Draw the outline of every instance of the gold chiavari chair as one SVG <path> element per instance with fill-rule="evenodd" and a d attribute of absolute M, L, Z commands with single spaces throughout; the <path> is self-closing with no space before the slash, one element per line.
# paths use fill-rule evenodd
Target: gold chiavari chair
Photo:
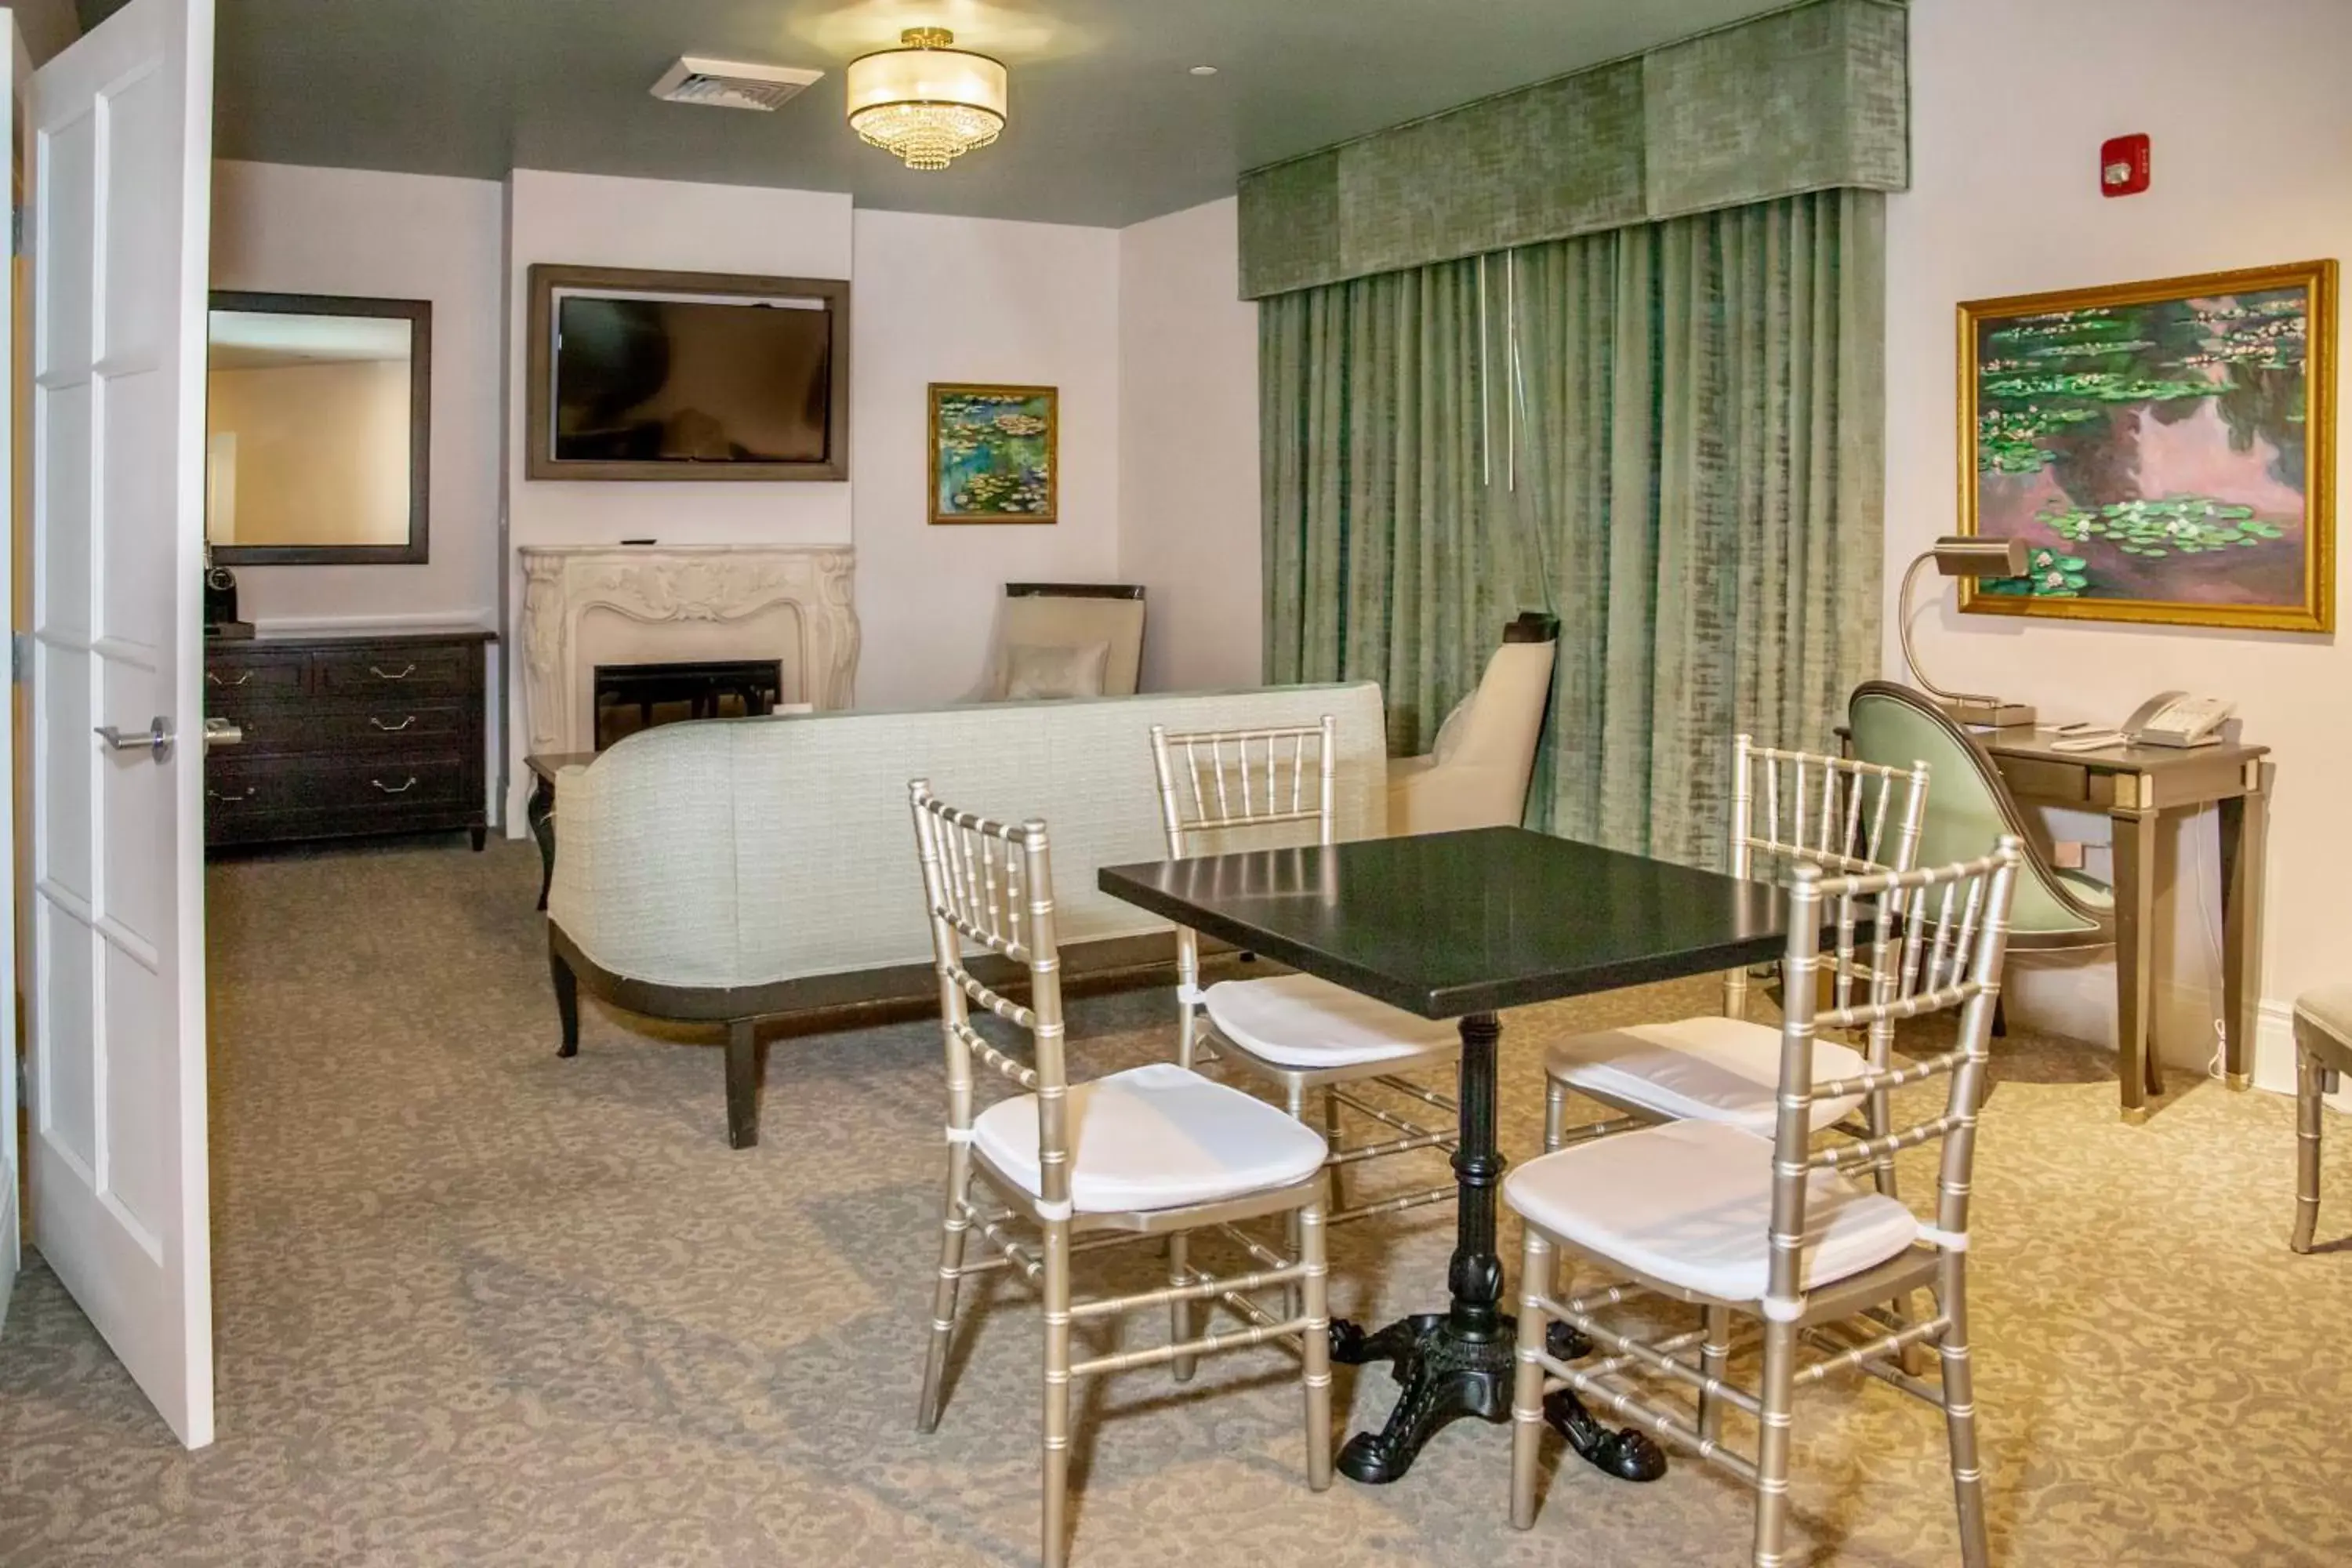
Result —
<path fill-rule="evenodd" d="M 1988 1552 L 1965 1284 L 1975 1134 L 2021 842 L 2005 836 L 1989 857 L 1935 868 L 1824 879 L 1817 867 L 1798 865 L 1790 890 L 1776 1124 L 1769 1141 L 1723 1122 L 1675 1121 L 1543 1154 L 1507 1178 L 1503 1197 L 1524 1222 L 1511 1474 L 1511 1522 L 1523 1530 L 1534 1522 L 1539 1433 L 1549 1395 L 1568 1389 L 1737 1476 L 1758 1491 L 1751 1560 L 1760 1568 L 1784 1563 L 1793 1396 L 1832 1373 L 1858 1368 L 1944 1409 L 1964 1563 L 1982 1568 Z M 1931 1058 L 1825 1083 L 1815 1080 L 1817 1028 L 1868 1028 L 1949 1011 L 1958 1014 L 1953 1047 Z M 1943 1075 L 1951 1079 L 1941 1113 L 1861 1142 L 1813 1148 L 1815 1102 L 1882 1093 Z M 1871 900 L 1868 998 L 1817 1011 L 1824 902 Z M 1933 1222 L 1843 1174 L 1931 1142 L 1942 1144 Z M 1647 1294 L 1701 1306 L 1710 1328 L 1644 1341 L 1603 1323 L 1602 1310 Z M 1762 1324 L 1761 1380 L 1753 1392 L 1732 1382 L 1711 1324 L 1737 1314 Z M 1625 1279 L 1562 1301 L 1549 1294 L 1559 1249 Z M 1547 1324 L 1567 1322 L 1591 1342 L 1601 1359 L 1572 1366 L 1548 1352 Z M 1757 1423 L 1755 1458 L 1735 1452 L 1720 1436 L 1719 1412 L 1727 1405 Z M 1696 1392 L 1696 1412 L 1635 1391 L 1633 1375 L 1679 1384 Z M 1941 1378 L 1933 1384 L 1903 1369 L 1900 1353 L 1916 1344 L 1938 1352 Z M 1906 1322 L 1881 1304 L 1931 1290 L 1934 1314 Z M 1822 1352 L 1801 1366 L 1800 1343 Z"/>
<path fill-rule="evenodd" d="M 1548 1054 L 1545 1150 L 1660 1121 L 1717 1121 L 1768 1137 L 1776 1124 L 1780 1032 L 1746 1018 L 1748 971 L 1738 968 L 1724 975 L 1722 1015 L 1586 1034 L 1556 1044 Z M 1926 805 L 1929 773 L 1924 762 L 1904 770 L 1837 757 L 1760 747 L 1744 733 L 1734 738 L 1730 868 L 1734 876 L 1784 881 L 1794 867 L 1857 874 L 1911 868 Z M 1889 1066 L 1892 1022 L 1870 1031 L 1864 1054 L 1838 1040 L 1816 1039 L 1814 1074 L 1822 1081 L 1848 1079 Z M 1866 971 L 1854 961 L 1854 900 L 1837 900 L 1834 960 L 1829 973 L 1832 1005 L 1848 1005 Z M 1860 1135 L 1877 1138 L 1886 1131 L 1884 1092 L 1850 1099 L 1817 1098 L 1812 1113 L 1817 1130 L 1841 1122 L 1860 1106 L 1866 1112 Z M 1569 1132 L 1565 1112 L 1572 1091 L 1620 1113 Z M 1893 1195 L 1893 1165 L 1887 1159 L 1876 1169 L 1882 1191 Z"/>
<path fill-rule="evenodd" d="M 1323 1134 L 1328 1144 L 1334 1223 L 1454 1199 L 1451 1183 L 1396 1194 L 1354 1208 L 1342 1207 L 1341 1173 L 1349 1165 L 1418 1151 L 1451 1149 L 1458 1141 L 1454 1100 L 1402 1075 L 1416 1069 L 1451 1066 L 1459 1058 L 1459 1034 L 1451 1023 L 1429 1021 L 1316 977 L 1295 973 L 1201 986 L 1198 933 L 1177 927 L 1180 1015 L 1179 1061 L 1189 1067 L 1203 1046 L 1280 1087 L 1289 1115 L 1303 1121 L 1309 1092 L 1317 1094 Z M 1328 846 L 1335 840 L 1337 720 L 1326 715 L 1318 724 L 1174 734 L 1155 724 L 1150 731 L 1170 857 L 1278 846 L 1281 829 Z M 1340 1143 L 1342 1110 L 1355 1112 L 1391 1135 L 1351 1148 Z M 1404 1105 L 1435 1107 L 1444 1117 L 1434 1129 L 1360 1092 L 1374 1084 Z"/>
<path fill-rule="evenodd" d="M 933 1317 L 918 1426 L 928 1433 L 940 1422 L 960 1283 L 971 1276 L 1011 1268 L 1042 1292 L 1045 1330 L 1041 1563 L 1055 1568 L 1065 1563 L 1072 1381 L 1289 1339 L 1303 1358 L 1308 1486 L 1322 1491 L 1331 1479 L 1330 1384 L 1324 1235 L 1323 1140 L 1269 1105 L 1175 1064 L 1157 1063 L 1073 1085 L 1067 1078 L 1047 825 L 996 823 L 946 805 L 919 779 L 909 789 L 940 988 L 949 1089 L 948 1173 Z M 1210 1225 L 1227 1230 L 1260 1267 L 1222 1279 L 1189 1268 L 1173 1244 L 1167 1288 L 1123 1297 L 1073 1300 L 1072 1254 L 1152 1236 L 1171 1239 Z M 1074 1360 L 1073 1326 L 1164 1304 L 1180 1326 L 1200 1300 L 1223 1300 L 1245 1317 L 1244 1325 L 1131 1352 Z M 992 989 L 966 963 L 967 949 L 997 955 L 1026 969 L 1031 992 L 1025 1006 Z M 1237 1221 L 1295 1215 L 1296 1256 L 1286 1258 L 1230 1228 Z M 1028 1063 L 990 1043 L 971 1023 L 974 1004 L 1029 1036 Z M 1024 1091 L 975 1111 L 974 1062 L 984 1064 Z M 1284 1318 L 1265 1311 L 1250 1295 L 1276 1288 L 1297 1296 L 1298 1310 Z M 967 1262 L 966 1241 L 975 1229 L 997 1256 Z M 1003 1206 L 972 1202 L 975 1177 Z"/>

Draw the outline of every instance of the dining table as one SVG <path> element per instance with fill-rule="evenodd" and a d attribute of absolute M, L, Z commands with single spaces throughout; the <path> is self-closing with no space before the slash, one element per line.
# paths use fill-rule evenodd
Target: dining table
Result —
<path fill-rule="evenodd" d="M 1438 1431 L 1468 1415 L 1500 1424 L 1511 1415 L 1515 1320 L 1502 1310 L 1504 1268 L 1496 1250 L 1496 1208 L 1506 1162 L 1496 1148 L 1497 1063 L 1503 1010 L 1610 990 L 1704 974 L 1779 958 L 1784 944 L 1784 905 L 1769 885 L 1521 828 L 1492 827 L 1101 868 L 1101 891 L 1259 956 L 1431 1020 L 1459 1019 L 1455 1234 L 1444 1310 L 1410 1314 L 1374 1331 L 1339 1320 L 1330 1325 L 1333 1360 L 1348 1364 L 1389 1363 L 1401 1391 L 1382 1426 L 1350 1436 L 1338 1459 L 1341 1472 L 1366 1485 L 1398 1480 Z M 1645 1433 L 1606 1427 L 1564 1388 L 1546 1400 L 1546 1416 L 1582 1457 L 1621 1479 L 1647 1480 L 1664 1473 L 1664 1454 Z M 1556 1323 L 1550 1349 L 1566 1360 L 1590 1351 L 1576 1331 Z"/>

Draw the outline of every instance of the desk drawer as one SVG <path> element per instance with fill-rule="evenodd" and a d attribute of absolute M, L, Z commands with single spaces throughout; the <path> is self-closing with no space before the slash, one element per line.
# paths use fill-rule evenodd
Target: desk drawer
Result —
<path fill-rule="evenodd" d="M 2016 797 L 2061 805 L 2107 804 L 2094 797 L 2095 774 L 2083 764 L 2007 757 L 1998 760 L 1998 769 Z"/>
<path fill-rule="evenodd" d="M 399 704 L 465 700 L 473 695 L 475 650 L 466 646 L 430 646 L 402 648 L 323 652 L 313 655 L 314 688 L 320 698 Z"/>

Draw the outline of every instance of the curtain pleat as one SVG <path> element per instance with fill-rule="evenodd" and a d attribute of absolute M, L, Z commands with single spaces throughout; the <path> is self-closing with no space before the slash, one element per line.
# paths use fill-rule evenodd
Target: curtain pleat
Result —
<path fill-rule="evenodd" d="M 1562 619 L 1562 648 L 1528 820 L 1548 831 L 1693 863 L 1719 863 L 1728 800 L 1727 739 L 1742 731 L 1767 743 L 1827 749 L 1846 691 L 1877 667 L 1883 452 L 1883 196 L 1840 190 L 1282 294 L 1261 302 L 1266 668 L 1272 681 L 1374 679 L 1387 691 L 1391 748 L 1426 751 L 1447 710 L 1473 689 L 1503 623 L 1521 608 L 1548 607 Z"/>

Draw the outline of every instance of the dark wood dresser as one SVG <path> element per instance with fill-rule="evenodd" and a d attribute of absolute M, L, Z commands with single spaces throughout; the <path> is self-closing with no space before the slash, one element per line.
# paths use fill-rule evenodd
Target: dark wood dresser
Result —
<path fill-rule="evenodd" d="M 215 747 L 205 761 L 205 843 L 214 846 L 467 828 L 478 851 L 486 838 L 486 649 L 496 635 L 478 628 L 360 635 L 261 635 L 250 639 L 207 642 L 205 652 L 206 717 L 227 721 L 242 731 L 242 742 Z"/>

